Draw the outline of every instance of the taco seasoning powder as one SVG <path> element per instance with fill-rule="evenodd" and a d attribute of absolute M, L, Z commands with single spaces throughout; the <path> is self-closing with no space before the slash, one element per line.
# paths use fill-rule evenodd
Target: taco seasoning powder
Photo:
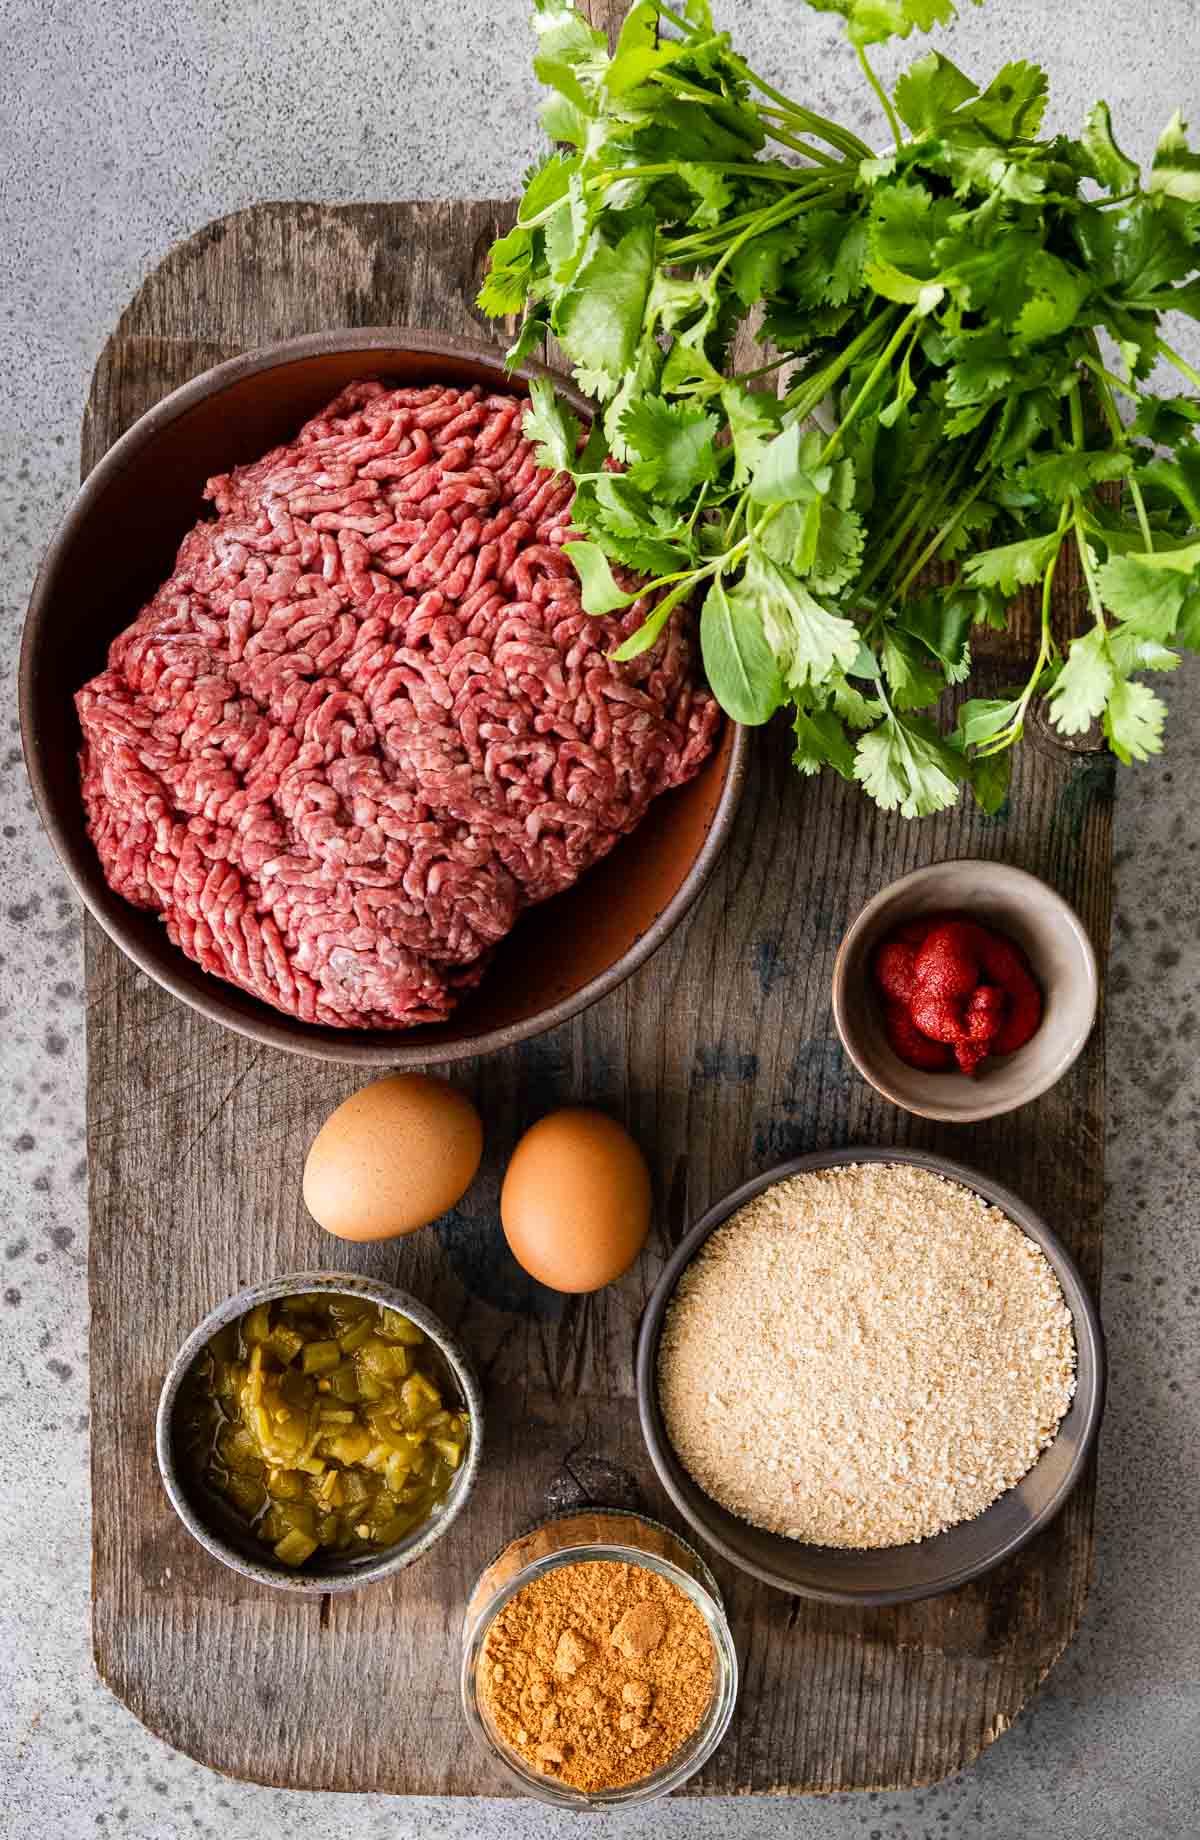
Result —
<path fill-rule="evenodd" d="M 479 1698 L 500 1737 L 533 1768 L 583 1792 L 604 1792 L 641 1779 L 666 1764 L 699 1727 L 709 1709 L 715 1672 L 712 1642 L 701 1613 L 673 1581 L 643 1567 L 619 1561 L 588 1560 L 547 1571 L 522 1588 L 497 1615 L 485 1638 L 479 1671 Z"/>

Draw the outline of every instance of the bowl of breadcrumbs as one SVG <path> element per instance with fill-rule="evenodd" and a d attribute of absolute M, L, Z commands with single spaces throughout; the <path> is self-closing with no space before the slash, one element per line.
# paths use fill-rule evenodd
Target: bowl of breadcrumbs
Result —
<path fill-rule="evenodd" d="M 664 1796 L 692 1776 L 715 1750 L 728 1728 L 737 1693 L 738 1663 L 717 1586 L 706 1564 L 678 1534 L 642 1516 L 614 1510 L 587 1510 L 549 1520 L 509 1544 L 485 1569 L 471 1594 L 464 1619 L 461 1691 L 468 1726 L 518 1788 L 542 1800 L 572 1808 L 616 1807 Z"/>
<path fill-rule="evenodd" d="M 665 1268 L 647 1307 L 639 1338 L 637 1377 L 643 1431 L 658 1475 L 681 1513 L 726 1558 L 770 1585 L 827 1601 L 880 1605 L 935 1595 L 973 1580 L 1018 1550 L 1057 1514 L 1084 1470 L 1103 1412 L 1106 1361 L 1099 1321 L 1080 1272 L 1063 1243 L 1020 1198 L 975 1172 L 934 1155 L 888 1149 L 805 1156 L 764 1173 L 715 1205 L 686 1236 Z"/>

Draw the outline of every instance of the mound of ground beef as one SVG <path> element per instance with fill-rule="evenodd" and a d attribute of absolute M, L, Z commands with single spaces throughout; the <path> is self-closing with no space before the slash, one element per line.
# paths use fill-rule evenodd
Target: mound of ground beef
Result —
<path fill-rule="evenodd" d="M 442 1019 L 483 973 L 488 954 L 526 906 L 564 890 L 637 824 L 655 795 L 690 778 L 709 752 L 720 717 L 678 618 L 648 654 L 619 666 L 606 654 L 645 617 L 644 601 L 617 618 L 588 617 L 563 543 L 570 535 L 571 483 L 536 467 L 517 397 L 441 387 L 395 389 L 370 380 L 351 385 L 288 444 L 206 486 L 215 510 L 183 539 L 172 575 L 110 649 L 107 668 L 78 692 L 82 789 L 90 833 L 112 888 L 135 905 L 161 914 L 171 939 L 206 970 L 307 1022 L 344 1027 L 401 1028 Z"/>

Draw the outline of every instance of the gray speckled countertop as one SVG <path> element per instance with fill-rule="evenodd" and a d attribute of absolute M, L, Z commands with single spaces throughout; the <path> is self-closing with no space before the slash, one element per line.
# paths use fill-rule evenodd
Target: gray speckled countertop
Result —
<path fill-rule="evenodd" d="M 94 357 L 130 293 L 173 241 L 218 215 L 262 198 L 441 197 L 511 192 L 536 145 L 523 0 L 458 0 L 454 7 L 360 0 L 6 0 L 0 88 L 0 378 L 3 382 L 0 854 L 0 1213 L 0 1828 L 5 1840 L 168 1840 L 192 1834 L 262 1840 L 302 1830 L 308 1840 L 553 1834 L 562 1823 L 530 1806 L 307 1796 L 231 1783 L 166 1749 L 99 1685 L 91 1666 L 88 1621 L 86 1239 L 80 926 L 76 906 L 32 811 L 18 744 L 13 681 L 22 609 L 39 556 L 75 485 L 78 423 Z M 1104 1310 L 1114 1371 L 1101 1462 L 1097 1583 L 1079 1637 L 1020 1722 L 966 1774 L 927 1791 L 789 1801 L 675 1802 L 638 1817 L 590 1820 L 587 1832 L 896 1840 L 971 1834 L 982 1840 L 1194 1840 L 1200 1828 L 1200 1241 L 1194 1197 L 1200 1172 L 1200 900 L 1200 662 L 1171 682 L 1168 752 L 1157 764 L 1119 773 L 1117 914 L 1108 1011 L 1111 1078 Z M 1095 95 L 1108 96 L 1129 151 L 1144 157 L 1171 108 L 1200 102 L 1200 7 L 1188 0 L 991 0 L 941 39 L 977 74 L 1012 55 L 1036 57 L 1052 69 L 1055 123 L 1073 127 Z M 788 0 L 716 0 L 719 15 L 763 67 L 858 126 L 873 119 L 833 25 Z"/>

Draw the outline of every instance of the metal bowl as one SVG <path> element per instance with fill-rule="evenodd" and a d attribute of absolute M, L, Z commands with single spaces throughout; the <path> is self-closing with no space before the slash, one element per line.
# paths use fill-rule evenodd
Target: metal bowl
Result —
<path fill-rule="evenodd" d="M 694 780 L 654 801 L 642 823 L 568 892 L 526 911 L 498 949 L 481 984 L 445 1023 L 400 1031 L 345 1030 L 303 1023 L 204 971 L 171 943 L 159 918 L 130 906 L 109 888 L 85 828 L 77 765 L 80 736 L 72 697 L 103 666 L 109 645 L 170 572 L 179 543 L 201 511 L 204 481 L 283 442 L 348 383 L 365 375 L 523 391 L 531 377 L 548 376 L 581 414 L 592 409 L 565 378 L 529 363 L 507 376 L 498 349 L 411 328 L 357 328 L 312 335 L 253 351 L 208 371 L 162 400 L 117 441 L 88 477 L 50 546 L 34 587 L 22 641 L 18 700 L 25 757 L 38 809 L 70 879 L 97 921 L 130 959 L 171 993 L 213 1020 L 267 1045 L 326 1060 L 398 1067 L 449 1063 L 516 1043 L 558 1025 L 611 991 L 648 959 L 698 898 L 733 823 L 745 773 L 747 732 L 728 722 L 711 757 Z"/>
<path fill-rule="evenodd" d="M 983 1575 L 1017 1552 L 1056 1517 L 1083 1473 L 1103 1415 L 1107 1361 L 1099 1319 L 1076 1263 L 1058 1237 L 1031 1208 L 1005 1187 L 947 1158 L 916 1151 L 876 1148 L 811 1154 L 774 1167 L 719 1200 L 685 1236 L 664 1269 L 644 1311 L 637 1350 L 637 1387 L 642 1428 L 655 1470 L 676 1507 L 694 1529 L 735 1566 L 784 1591 L 824 1601 L 875 1607 L 946 1593 Z M 898 1163 L 930 1170 L 972 1190 L 1001 1211 L 1039 1245 L 1054 1270 L 1073 1320 L 1077 1359 L 1076 1393 L 1054 1439 L 1030 1471 L 982 1514 L 928 1539 L 894 1547 L 866 1550 L 826 1547 L 796 1541 L 752 1527 L 715 1502 L 698 1487 L 677 1457 L 666 1430 L 657 1396 L 658 1347 L 665 1311 L 682 1274 L 712 1232 L 746 1203 L 775 1183 L 799 1173 L 868 1162 Z"/>
<path fill-rule="evenodd" d="M 447 1531 L 465 1505 L 479 1469 L 484 1431 L 483 1395 L 475 1371 L 461 1343 L 429 1309 L 409 1293 L 373 1279 L 340 1272 L 319 1271 L 291 1274 L 248 1287 L 214 1308 L 186 1339 L 170 1366 L 160 1395 L 155 1431 L 157 1460 L 166 1493 L 187 1530 L 211 1555 L 249 1579 L 280 1589 L 309 1594 L 348 1591 L 398 1572 L 425 1554 Z M 444 1358 L 472 1423 L 468 1454 L 447 1495 L 426 1521 L 377 1556 L 331 1559 L 319 1567 L 310 1562 L 298 1569 L 282 1566 L 225 1505 L 206 1495 L 178 1463 L 175 1445 L 175 1414 L 182 1385 L 209 1341 L 217 1332 L 261 1303 L 312 1292 L 354 1296 L 398 1311 L 420 1327 Z"/>

